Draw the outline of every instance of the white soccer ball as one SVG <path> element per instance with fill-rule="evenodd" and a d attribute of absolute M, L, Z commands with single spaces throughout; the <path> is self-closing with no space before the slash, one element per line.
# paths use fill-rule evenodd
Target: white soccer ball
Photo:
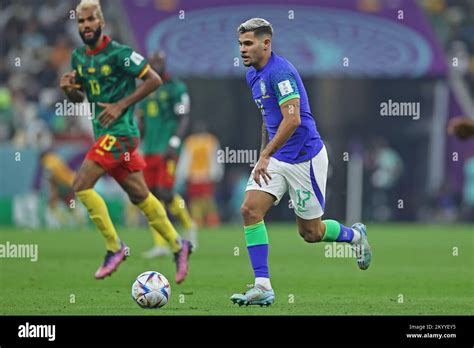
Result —
<path fill-rule="evenodd" d="M 148 271 L 139 275 L 135 280 L 132 286 L 132 297 L 139 306 L 143 308 L 160 308 L 167 304 L 171 291 L 170 285 L 165 276 L 158 272 L 154 271 Z"/>

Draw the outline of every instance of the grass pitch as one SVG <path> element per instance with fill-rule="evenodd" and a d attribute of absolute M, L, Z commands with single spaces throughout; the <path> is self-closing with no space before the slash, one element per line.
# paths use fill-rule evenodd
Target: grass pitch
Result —
<path fill-rule="evenodd" d="M 175 266 L 171 257 L 149 260 L 141 258 L 141 252 L 149 248 L 152 242 L 150 232 L 144 228 L 130 229 L 119 228 L 119 234 L 131 249 L 131 255 L 112 276 L 102 280 L 95 280 L 93 276 L 105 254 L 104 243 L 93 227 L 80 230 L 43 231 L 29 231 L 0 227 L 0 244 L 38 244 L 38 261 L 33 263 L 28 259 L 0 258 L 0 315 L 437 315 L 474 314 L 474 228 L 467 225 L 428 225 L 402 224 L 392 225 L 368 224 L 369 239 L 374 253 L 371 267 L 366 271 L 359 270 L 354 259 L 328 257 L 327 243 L 307 244 L 298 235 L 294 224 L 267 223 L 270 241 L 270 273 L 276 296 L 276 303 L 269 307 L 241 307 L 232 304 L 229 298 L 234 292 L 245 292 L 246 284 L 253 283 L 253 274 L 247 252 L 242 227 L 235 225 L 226 225 L 216 229 L 204 229 L 200 231 L 200 245 L 196 253 L 192 255 L 190 273 L 186 281 L 179 286 L 174 282 Z M 171 299 L 163 309 L 147 310 L 139 308 L 131 298 L 131 285 L 137 275 L 148 270 L 155 270 L 164 274 L 171 282 Z"/>

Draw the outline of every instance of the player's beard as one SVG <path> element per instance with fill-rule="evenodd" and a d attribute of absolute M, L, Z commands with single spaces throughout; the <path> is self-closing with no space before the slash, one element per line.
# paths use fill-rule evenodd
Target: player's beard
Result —
<path fill-rule="evenodd" d="M 99 26 L 97 30 L 92 32 L 94 32 L 94 35 L 90 38 L 85 38 L 84 32 L 79 32 L 80 35 L 82 39 L 85 44 L 92 47 L 95 46 L 95 45 L 99 39 L 102 33 L 102 28 Z"/>

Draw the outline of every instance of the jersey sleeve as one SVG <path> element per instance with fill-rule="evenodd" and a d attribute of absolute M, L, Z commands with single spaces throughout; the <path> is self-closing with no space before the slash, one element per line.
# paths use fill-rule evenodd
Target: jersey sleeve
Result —
<path fill-rule="evenodd" d="M 285 69 L 271 71 L 273 72 L 270 77 L 271 81 L 271 85 L 277 98 L 279 106 L 280 105 L 289 100 L 295 98 L 300 98 L 300 94 L 298 88 L 296 80 L 291 70 Z"/>
<path fill-rule="evenodd" d="M 138 78 L 142 78 L 146 74 L 150 67 L 147 60 L 143 56 L 127 46 L 123 46 L 120 50 L 118 54 L 118 59 L 117 63 L 120 69 L 125 73 L 131 76 Z"/>
<path fill-rule="evenodd" d="M 71 68 L 76 71 L 76 74 L 75 83 L 81 86 L 82 89 L 83 83 L 83 77 L 82 79 L 83 74 L 82 70 L 82 66 L 78 65 L 77 60 L 77 55 L 76 57 L 77 52 L 78 51 L 74 50 L 71 55 Z"/>
<path fill-rule="evenodd" d="M 190 98 L 187 89 L 186 85 L 183 83 L 179 83 L 176 88 L 175 92 L 174 101 L 174 112 L 176 116 L 179 116 L 187 114 L 190 112 Z"/>

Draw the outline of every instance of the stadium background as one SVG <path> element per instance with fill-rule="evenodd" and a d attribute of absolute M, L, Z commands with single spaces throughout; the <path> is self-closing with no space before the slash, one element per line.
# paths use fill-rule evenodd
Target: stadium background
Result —
<path fill-rule="evenodd" d="M 254 10 L 256 2 L 241 1 L 231 8 L 220 1 L 137 1 L 103 2 L 108 32 L 113 38 L 138 48 L 144 55 L 161 48 L 168 53 L 170 73 L 180 77 L 188 84 L 192 102 L 191 121 L 203 120 L 220 141 L 222 149 L 245 150 L 258 149 L 260 142 L 260 119 L 245 83 L 245 69 L 238 61 L 238 46 L 235 40 L 235 24 L 250 16 L 263 16 L 273 23 L 276 31 L 274 49 L 289 58 L 302 73 L 320 132 L 328 145 L 331 165 L 328 185 L 327 214 L 339 219 L 350 215 L 373 221 L 439 221 L 472 220 L 474 203 L 474 152 L 472 144 L 446 138 L 445 128 L 448 117 L 460 115 L 472 116 L 472 102 L 474 78 L 473 5 L 468 1 L 348 1 L 336 3 L 329 1 L 297 1 L 289 7 L 278 1 L 260 1 L 259 11 Z M 68 118 L 55 116 L 55 104 L 64 99 L 58 86 L 58 77 L 69 68 L 69 59 L 72 48 L 81 44 L 74 19 L 69 18 L 76 1 L 3 1 L 0 25 L 2 29 L 2 55 L 0 63 L 0 158 L 3 166 L 0 175 L 0 223 L 38 228 L 45 225 L 44 208 L 48 187 L 40 174 L 39 154 L 49 146 L 68 161 L 84 152 L 91 140 L 90 121 L 84 117 Z M 251 168 L 247 163 L 225 163 L 225 175 L 217 186 L 216 195 L 223 221 L 238 220 L 239 194 Z M 421 115 L 418 121 L 408 117 L 381 117 L 380 104 L 389 100 L 401 102 L 419 102 Z M 110 203 L 114 221 L 123 222 L 123 196 L 112 181 L 105 179 L 99 183 L 99 189 Z M 347 181 L 350 158 L 361 158 L 363 166 L 355 181 L 363 187 L 362 194 L 353 196 Z M 271 219 L 289 220 L 293 214 L 286 203 L 271 211 Z M 361 211 L 351 211 L 349 202 L 361 202 Z M 21 170 L 11 156 L 21 151 Z M 398 8 L 404 8 L 403 19 L 399 19 Z M 453 161 L 453 152 L 458 152 L 458 161 Z M 460 81 L 465 94 L 458 90 Z"/>
<path fill-rule="evenodd" d="M 296 294 L 298 307 L 276 306 L 268 314 L 460 314 L 472 313 L 474 186 L 474 140 L 461 142 L 446 135 L 447 119 L 460 115 L 474 118 L 474 3 L 467 0 L 345 0 L 298 0 L 287 6 L 284 1 L 239 1 L 231 5 L 219 0 L 188 1 L 170 0 L 101 0 L 108 34 L 115 40 L 129 44 L 146 55 L 157 48 L 167 51 L 169 71 L 187 82 L 191 99 L 191 131 L 201 120 L 219 140 L 221 149 L 254 150 L 260 149 L 260 116 L 245 82 L 245 69 L 239 61 L 236 26 L 249 17 L 260 16 L 269 20 L 275 28 L 274 50 L 292 61 L 302 75 L 316 121 L 330 155 L 326 216 L 350 223 L 359 220 L 368 221 L 376 255 L 370 272 L 344 271 L 344 277 L 337 276 L 343 267 L 354 269 L 353 260 L 334 260 L 323 257 L 324 250 L 315 257 L 314 247 L 297 238 L 293 212 L 287 203 L 288 196 L 267 216 L 271 240 L 271 259 L 279 294 Z M 73 167 L 79 165 L 92 140 L 90 120 L 85 117 L 57 117 L 55 103 L 64 101 L 58 78 L 68 69 L 71 50 L 82 44 L 72 12 L 78 1 L 58 0 L 1 0 L 0 23 L 0 242 L 38 243 L 41 262 L 26 265 L 27 260 L 2 260 L 0 278 L 3 286 L 0 301 L 1 314 L 139 314 L 128 295 L 128 288 L 137 273 L 156 267 L 165 274 L 174 274 L 170 262 L 156 264 L 136 258 L 122 266 L 117 275 L 99 284 L 91 278 L 103 249 L 99 236 L 87 219 L 73 220 L 66 201 L 63 205 L 65 220 L 57 222 L 48 212 L 49 187 L 47 173 L 40 167 L 40 153 L 50 148 Z M 224 177 L 217 183 L 215 196 L 223 224 L 219 229 L 202 229 L 200 251 L 192 257 L 192 275 L 183 288 L 195 298 L 181 305 L 176 294 L 164 314 L 229 314 L 228 296 L 252 276 L 244 250 L 236 259 L 235 248 L 245 249 L 239 208 L 250 169 L 249 163 L 224 163 Z M 105 199 L 114 222 L 131 247 L 141 251 L 152 245 L 145 224 L 127 223 L 126 197 L 112 180 L 103 177 L 95 188 Z M 391 101 L 420 103 L 420 118 L 381 116 L 381 103 Z M 78 303 L 68 308 L 70 294 L 77 295 Z M 399 306 L 400 292 L 408 296 L 404 306 Z M 459 258 L 451 255 L 460 247 Z M 21 301 L 11 300 L 17 298 L 21 288 Z M 326 296 L 313 297 L 318 291 Z"/>

